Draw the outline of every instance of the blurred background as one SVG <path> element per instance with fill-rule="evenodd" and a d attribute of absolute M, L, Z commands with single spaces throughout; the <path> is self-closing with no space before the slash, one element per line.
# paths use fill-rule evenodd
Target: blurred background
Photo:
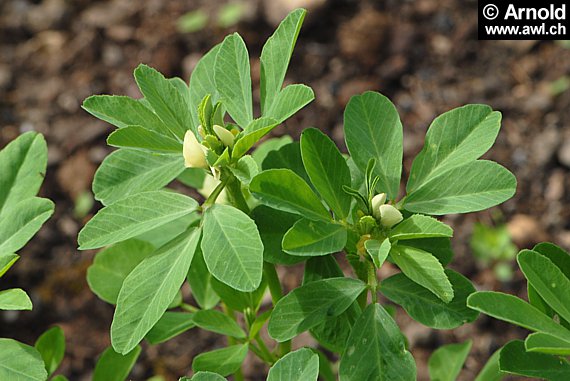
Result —
<path fill-rule="evenodd" d="M 76 233 L 101 205 L 94 203 L 89 189 L 96 168 L 110 151 L 104 140 L 112 128 L 90 116 L 79 107 L 88 95 L 106 93 L 140 96 L 131 72 L 142 61 L 167 75 L 187 79 L 200 56 L 230 32 L 237 31 L 244 37 L 250 51 L 254 89 L 258 100 L 259 56 L 262 45 L 279 21 L 294 7 L 309 9 L 286 80 L 307 84 L 315 90 L 317 100 L 276 130 L 275 135 L 290 134 L 297 138 L 302 128 L 315 126 L 329 133 L 343 150 L 342 111 L 351 96 L 366 90 L 378 90 L 395 102 L 404 124 L 404 178 L 409 171 L 414 155 L 421 149 L 426 130 L 435 115 L 467 103 L 486 103 L 503 113 L 503 127 L 494 148 L 486 155 L 512 170 L 520 181 L 515 198 L 488 212 L 445 218 L 455 228 L 455 259 L 451 266 L 471 278 L 479 289 L 494 289 L 526 297 L 526 285 L 513 259 L 517 251 L 547 239 L 570 250 L 570 41 L 477 41 L 477 1 L 429 0 L 253 0 L 249 1 L 161 0 L 1 0 L 0 5 L 0 148 L 24 131 L 34 130 L 45 134 L 49 147 L 49 167 L 41 195 L 57 202 L 56 214 L 21 254 L 22 258 L 2 280 L 2 288 L 17 286 L 28 290 L 34 302 L 33 312 L 0 312 L 0 337 L 12 337 L 31 344 L 49 325 L 60 324 L 67 335 L 67 352 L 61 372 L 73 380 L 89 380 L 96 358 L 109 343 L 109 328 L 114 308 L 97 299 L 90 291 L 84 277 L 94 253 L 76 251 Z M 439 345 L 473 338 L 474 346 L 461 379 L 470 381 L 493 351 L 508 340 L 525 336 L 523 331 L 483 316 L 476 322 L 452 331 L 433 331 L 412 321 L 400 310 L 396 316 L 418 362 L 419 380 L 427 379 L 426 358 Z M 156 374 L 169 381 L 187 373 L 194 355 L 223 343 L 214 336 L 193 330 L 166 344 L 146 348 L 132 374 L 132 380 L 145 380 Z M 302 268 L 280 268 L 280 276 L 289 287 L 295 287 Z M 246 379 L 263 380 L 264 368 L 253 360 L 246 363 Z M 311 344 L 311 338 L 305 337 L 298 344 Z"/>

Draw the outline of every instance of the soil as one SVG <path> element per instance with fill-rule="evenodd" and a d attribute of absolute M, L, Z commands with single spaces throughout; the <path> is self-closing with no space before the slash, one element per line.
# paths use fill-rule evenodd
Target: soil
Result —
<path fill-rule="evenodd" d="M 342 112 L 351 95 L 374 89 L 390 97 L 400 111 L 405 133 L 405 175 L 409 172 L 413 157 L 421 148 L 426 130 L 433 118 L 446 110 L 468 103 L 486 103 L 503 113 L 503 127 L 494 147 L 485 157 L 498 161 L 515 173 L 519 183 L 516 197 L 497 208 L 483 213 L 445 217 L 454 228 L 456 256 L 452 266 L 475 281 L 477 288 L 498 290 L 524 296 L 526 285 L 518 269 L 512 281 L 500 282 L 472 256 L 468 243 L 474 221 L 505 221 L 519 249 L 547 239 L 570 249 L 570 93 L 568 86 L 570 71 L 570 49 L 566 43 L 551 41 L 477 41 L 477 1 L 428 0 L 404 1 L 298 0 L 294 2 L 312 8 L 298 42 L 286 81 L 309 84 L 316 92 L 316 101 L 278 129 L 276 135 L 290 133 L 297 139 L 302 128 L 314 125 L 329 133 L 343 149 Z M 12 337 L 31 344 L 49 325 L 60 324 L 67 335 L 67 352 L 60 371 L 74 381 L 89 380 L 98 355 L 109 343 L 109 328 L 114 308 L 95 298 L 85 282 L 85 272 L 95 253 L 77 251 L 76 233 L 100 206 L 96 204 L 85 214 L 75 208 L 87 202 L 94 171 L 111 149 L 104 142 L 112 128 L 90 116 L 80 108 L 82 100 L 91 94 L 108 93 L 139 96 L 131 71 L 142 61 L 169 75 L 187 79 L 200 56 L 230 32 L 239 31 L 247 42 L 252 58 L 254 88 L 259 80 L 259 54 L 264 41 L 275 27 L 270 20 L 280 19 L 288 2 L 273 0 L 244 2 L 245 12 L 239 24 L 221 28 L 213 18 L 202 31 L 182 34 L 176 27 L 177 18 L 199 8 L 214 16 L 225 2 L 158 0 L 67 1 L 63 0 L 9 0 L 0 2 L 0 148 L 23 131 L 35 130 L 45 134 L 50 149 L 48 173 L 41 194 L 56 202 L 56 214 L 22 252 L 19 263 L 2 279 L 2 287 L 19 286 L 29 291 L 35 305 L 32 312 L 0 313 L 0 337 Z M 472 380 L 489 355 L 509 339 L 525 337 L 526 332 L 482 315 L 476 322 L 451 331 L 433 331 L 411 321 L 401 310 L 396 314 L 418 363 L 419 380 L 427 380 L 426 358 L 439 345 L 473 338 L 474 346 L 460 380 Z M 218 337 L 194 329 L 165 344 L 146 348 L 131 375 L 133 380 L 143 380 L 155 374 L 171 381 L 190 371 L 191 360 L 197 353 L 224 344 Z M 263 380 L 264 367 L 253 360 L 247 362 L 245 372 L 247 380 Z M 280 275 L 291 288 L 298 282 L 300 267 L 280 268 Z M 310 337 L 303 337 L 296 344 L 311 343 Z"/>

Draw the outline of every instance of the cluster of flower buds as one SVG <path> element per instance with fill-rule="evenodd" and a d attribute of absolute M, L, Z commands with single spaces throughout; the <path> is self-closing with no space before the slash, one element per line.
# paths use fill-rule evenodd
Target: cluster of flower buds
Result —
<path fill-rule="evenodd" d="M 390 228 L 403 220 L 403 217 L 400 211 L 395 207 L 386 203 L 386 193 L 381 193 L 376 195 L 372 199 L 372 206 L 373 216 L 380 221 L 381 225 L 387 228 Z"/>
<path fill-rule="evenodd" d="M 188 130 L 185 135 L 183 145 L 183 154 L 185 161 L 185 166 L 188 168 L 208 168 L 209 166 L 206 157 L 208 149 L 210 149 L 215 152 L 221 150 L 225 147 L 233 148 L 238 129 L 229 130 L 219 125 L 214 125 L 213 128 L 215 135 L 207 134 L 201 124 L 198 128 L 198 132 L 201 136 L 203 140 L 201 144 L 197 139 L 192 130 Z"/>

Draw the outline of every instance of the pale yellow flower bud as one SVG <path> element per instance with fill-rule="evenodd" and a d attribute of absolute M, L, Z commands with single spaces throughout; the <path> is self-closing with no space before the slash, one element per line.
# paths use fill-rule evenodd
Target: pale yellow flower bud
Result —
<path fill-rule="evenodd" d="M 388 204 L 384 204 L 379 207 L 380 215 L 380 219 L 381 217 L 380 223 L 385 227 L 390 228 L 403 220 L 403 216 L 399 210 L 393 206 Z"/>
<path fill-rule="evenodd" d="M 380 214 L 380 206 L 384 204 L 385 204 L 387 197 L 385 193 L 381 193 L 376 195 L 372 198 L 372 206 L 373 216 L 378 219 L 381 217 Z"/>
<path fill-rule="evenodd" d="M 234 144 L 234 135 L 228 130 L 223 127 L 218 125 L 214 125 L 213 128 L 214 131 L 218 137 L 224 145 L 229 147 L 232 148 Z"/>
<path fill-rule="evenodd" d="M 185 167 L 190 168 L 208 168 L 208 166 L 203 146 L 199 143 L 194 134 L 191 130 L 188 130 L 185 135 L 184 139 L 183 148 L 183 154 L 185 162 Z"/>
<path fill-rule="evenodd" d="M 207 134 L 206 133 L 202 125 L 199 125 L 197 129 L 197 130 L 199 134 L 202 138 L 205 138 Z"/>

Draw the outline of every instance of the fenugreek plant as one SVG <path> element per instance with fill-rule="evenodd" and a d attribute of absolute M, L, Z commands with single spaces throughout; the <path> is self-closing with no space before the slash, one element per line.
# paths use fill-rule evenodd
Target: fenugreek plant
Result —
<path fill-rule="evenodd" d="M 35 234 L 54 212 L 54 205 L 50 200 L 36 196 L 43 182 L 47 164 L 47 145 L 42 135 L 33 132 L 29 132 L 20 136 L 0 151 L 0 278 L 21 258 L 16 254 Z M 42 334 L 33 347 L 9 338 L 0 338 L 0 380 L 46 381 L 57 370 L 63 358 L 65 349 L 65 339 L 61 328 L 55 327 Z M 0 290 L 0 311 L 24 311 L 32 309 L 32 302 L 26 292 L 19 288 Z M 63 381 L 67 380 L 63 375 L 52 376 L 51 381 Z"/>
<path fill-rule="evenodd" d="M 177 78 L 167 79 L 149 66 L 140 65 L 133 74 L 144 98 L 99 95 L 88 98 L 82 106 L 91 114 L 118 127 L 108 138 L 109 145 L 120 148 L 106 158 L 94 177 L 93 194 L 105 206 L 85 226 L 78 236 L 81 250 L 101 248 L 88 272 L 88 283 L 102 300 L 116 305 L 111 330 L 111 344 L 97 365 L 94 380 L 125 379 L 141 350 L 141 341 L 156 345 L 194 327 L 227 336 L 227 347 L 200 354 L 192 360 L 193 380 L 223 380 L 227 375 L 242 380 L 241 364 L 250 352 L 269 366 L 268 380 L 331 380 L 353 381 L 373 380 L 416 380 L 416 364 L 392 315 L 394 308 L 379 302 L 379 293 L 403 308 L 415 320 L 434 329 L 451 329 L 475 320 L 479 313 L 467 307 L 466 298 L 476 290 L 467 278 L 445 267 L 452 261 L 451 228 L 432 216 L 483 210 L 511 198 L 517 185 L 514 176 L 499 164 L 479 158 L 493 145 L 500 128 L 501 114 L 484 105 L 469 105 L 451 110 L 435 119 L 427 132 L 425 146 L 413 162 L 404 197 L 400 197 L 403 128 L 395 106 L 383 95 L 371 91 L 351 98 L 344 113 L 344 130 L 349 156 L 343 155 L 331 139 L 316 128 L 305 129 L 298 143 L 287 136 L 259 141 L 314 98 L 311 88 L 296 83 L 283 87 L 285 74 L 306 11 L 292 11 L 266 43 L 261 54 L 260 116 L 254 117 L 249 54 L 239 34 L 230 35 L 200 60 L 187 83 Z M 304 263 L 303 283 L 285 295 L 275 267 Z M 308 330 L 320 347 L 292 350 L 291 340 Z M 376 272 L 386 261 L 396 265 L 402 272 L 381 280 Z M 205 198 L 201 203 L 185 194 L 180 184 L 197 189 Z M 179 290 L 188 281 L 192 300 Z M 342 271 L 340 263 L 348 263 L 351 271 Z M 435 364 L 432 368 L 448 374 L 448 370 Z M 272 300 L 264 303 L 266 291 Z"/>

